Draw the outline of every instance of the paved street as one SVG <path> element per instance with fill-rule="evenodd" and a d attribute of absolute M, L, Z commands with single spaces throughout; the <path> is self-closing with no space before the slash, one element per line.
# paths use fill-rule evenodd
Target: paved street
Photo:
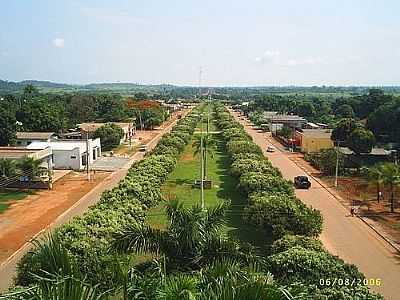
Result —
<path fill-rule="evenodd" d="M 124 178 L 132 164 L 136 161 L 143 159 L 145 152 L 136 152 L 122 168 L 110 174 L 102 183 L 98 185 L 62 214 L 57 217 L 48 227 L 44 228 L 34 236 L 39 237 L 59 226 L 71 220 L 74 216 L 81 215 L 92 205 L 93 205 L 100 199 L 101 195 L 104 191 L 112 188 L 118 185 L 119 181 Z M 12 279 L 15 275 L 17 262 L 33 247 L 29 242 L 27 242 L 5 262 L 0 265 L 0 292 L 8 289 L 12 282 Z M 164 134 L 170 131 L 172 127 L 176 124 L 176 115 L 174 121 L 159 130 L 159 133 L 147 143 L 147 149 L 149 150 L 153 149 Z M 190 111 L 186 110 L 183 115 L 185 115 Z"/>
<path fill-rule="evenodd" d="M 332 194 L 313 179 L 311 179 L 312 187 L 310 190 L 297 190 L 296 195 L 305 203 L 321 211 L 324 218 L 324 223 L 323 232 L 320 237 L 324 245 L 331 253 L 339 256 L 347 262 L 357 265 L 367 278 L 380 278 L 382 282 L 381 287 L 371 287 L 372 289 L 381 293 L 385 296 L 385 299 L 400 299 L 400 255 L 386 242 L 370 228 L 359 219 L 354 217 L 349 217 L 349 213 L 338 201 Z M 304 171 L 288 158 L 287 154 L 278 149 L 273 153 L 267 153 L 266 149 L 272 138 L 266 133 L 259 132 L 251 127 L 247 121 L 240 119 L 236 113 L 231 112 L 239 122 L 245 125 L 246 131 L 252 136 L 254 141 L 261 147 L 274 166 L 279 168 L 285 178 L 291 180 L 298 175 L 307 175 Z"/>

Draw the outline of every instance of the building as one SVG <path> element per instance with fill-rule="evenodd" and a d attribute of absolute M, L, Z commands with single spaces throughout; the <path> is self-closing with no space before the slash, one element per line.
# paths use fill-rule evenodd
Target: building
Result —
<path fill-rule="evenodd" d="M 54 132 L 17 132 L 16 135 L 16 145 L 19 146 L 26 146 L 32 143 L 33 142 L 48 142 L 53 139 L 56 139 L 57 137 Z"/>
<path fill-rule="evenodd" d="M 53 168 L 53 157 L 51 148 L 49 147 L 42 149 L 28 149 L 24 147 L 0 147 L 0 158 L 15 160 L 19 160 L 27 157 L 32 158 L 41 162 L 39 166 L 41 168 L 46 169 L 51 171 Z M 52 183 L 49 176 L 52 173 L 45 172 L 45 174 L 37 175 L 41 177 L 34 176 L 32 181 L 28 179 L 33 175 L 31 174 L 20 174 L 10 178 L 0 178 L 0 187 L 27 188 L 52 188 Z"/>
<path fill-rule="evenodd" d="M 50 147 L 43 148 L 39 149 L 28 149 L 25 147 L 0 147 L 0 158 L 4 158 L 8 159 L 17 160 L 21 159 L 25 157 L 29 157 L 37 160 L 41 160 L 42 162 L 41 166 L 46 168 L 51 169 L 53 165 L 52 156 L 52 151 Z"/>
<path fill-rule="evenodd" d="M 312 153 L 319 152 L 324 149 L 329 149 L 334 147 L 333 141 L 331 140 L 331 136 L 332 130 L 326 129 L 297 129 L 295 132 L 295 139 L 300 148 L 302 153 Z"/>
<path fill-rule="evenodd" d="M 89 138 L 93 138 L 93 135 L 96 130 L 101 127 L 107 124 L 108 123 L 82 123 L 77 125 L 82 138 L 85 138 L 87 133 Z M 135 123 L 131 122 L 109 122 L 118 126 L 122 129 L 124 133 L 124 137 L 121 140 L 121 142 L 127 141 L 135 135 Z"/>
<path fill-rule="evenodd" d="M 100 140 L 98 137 L 97 139 L 79 140 L 55 140 L 48 142 L 34 142 L 27 146 L 27 149 L 45 149 L 49 147 L 51 150 L 53 155 L 53 159 L 54 169 L 64 169 L 81 170 L 85 169 L 86 165 L 87 158 L 87 154 L 86 150 L 88 149 L 89 157 L 89 164 L 91 164 L 96 160 L 101 157 L 101 147 Z"/>

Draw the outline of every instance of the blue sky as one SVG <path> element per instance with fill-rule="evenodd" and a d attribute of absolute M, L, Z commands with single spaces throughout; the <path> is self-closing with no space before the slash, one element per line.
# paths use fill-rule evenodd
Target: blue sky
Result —
<path fill-rule="evenodd" d="M 262 0 L 201 0 L 138 1 L 134 0 L 2 0 L 0 6 L 0 79 L 15 80 L 33 79 L 72 83 L 109 82 L 167 83 L 197 85 L 200 65 L 203 71 L 202 84 L 207 85 L 399 85 L 400 63 L 400 1 L 390 0 L 381 1 L 363 0 L 282 0 L 278 1 Z"/>

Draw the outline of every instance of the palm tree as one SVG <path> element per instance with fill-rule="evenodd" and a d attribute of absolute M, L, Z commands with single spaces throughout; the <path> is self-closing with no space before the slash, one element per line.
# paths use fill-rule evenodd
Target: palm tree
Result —
<path fill-rule="evenodd" d="M 45 168 L 40 166 L 42 162 L 31 157 L 26 156 L 17 162 L 17 167 L 21 170 L 22 174 L 28 178 L 28 181 L 32 181 L 33 177 L 39 176 L 45 173 L 46 169 Z"/>
<path fill-rule="evenodd" d="M 165 257 L 166 261 L 172 269 L 186 270 L 189 269 L 196 269 L 209 262 L 222 257 L 232 257 L 238 260 L 247 262 L 250 259 L 259 259 L 250 253 L 251 249 L 241 247 L 237 242 L 221 236 L 221 231 L 224 224 L 224 217 L 227 204 L 222 204 L 212 207 L 207 210 L 203 210 L 200 206 L 194 206 L 190 208 L 184 208 L 183 203 L 176 200 L 171 200 L 166 206 L 166 212 L 169 223 L 167 230 L 162 230 L 153 228 L 147 225 L 139 224 L 131 224 L 123 230 L 115 234 L 111 249 L 121 253 L 149 253 Z"/>
<path fill-rule="evenodd" d="M 394 210 L 394 188 L 400 181 L 400 171 L 398 166 L 392 163 L 386 163 L 382 165 L 381 169 L 383 181 L 383 183 L 389 185 L 390 193 L 390 197 L 391 211 L 393 214 Z"/>
<path fill-rule="evenodd" d="M 368 168 L 367 173 L 367 178 L 369 183 L 374 185 L 376 186 L 377 198 L 378 203 L 380 202 L 381 192 L 381 187 L 384 182 L 384 180 L 382 170 L 382 165 L 378 164 L 370 168 Z"/>
<path fill-rule="evenodd" d="M 213 157 L 216 147 L 215 139 L 213 138 L 211 134 L 206 134 L 201 137 L 201 136 L 202 135 L 197 135 L 193 143 L 194 150 L 194 154 L 197 155 L 203 155 L 204 176 L 203 180 L 207 178 L 208 155 L 211 157 Z M 201 138 L 203 139 L 203 153 L 199 153 L 201 152 Z"/>
<path fill-rule="evenodd" d="M 67 277 L 63 278 L 56 278 L 52 280 L 44 279 L 39 281 L 39 283 L 33 286 L 24 288 L 21 290 L 7 294 L 5 299 L 24 300 L 100 300 L 110 299 L 108 292 L 101 292 L 96 286 L 94 287 L 87 284 L 83 281 L 72 277 Z"/>
<path fill-rule="evenodd" d="M 3 177 L 11 177 L 15 175 L 16 173 L 16 164 L 14 160 L 5 158 L 0 158 L 0 176 Z"/>

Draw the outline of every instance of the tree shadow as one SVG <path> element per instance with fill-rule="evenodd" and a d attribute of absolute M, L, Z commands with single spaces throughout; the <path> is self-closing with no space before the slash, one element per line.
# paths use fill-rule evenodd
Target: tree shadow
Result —
<path fill-rule="evenodd" d="M 217 195 L 221 199 L 229 200 L 231 203 L 226 215 L 227 231 L 227 235 L 231 238 L 251 244 L 259 249 L 261 253 L 265 254 L 265 253 L 271 244 L 272 240 L 271 236 L 263 230 L 260 230 L 253 226 L 246 224 L 243 219 L 244 209 L 247 204 L 246 195 L 237 188 L 238 184 L 238 179 L 230 174 L 230 159 L 226 151 L 224 142 L 221 136 L 218 134 L 217 143 L 217 151 L 220 153 L 216 162 L 219 170 L 217 174 L 221 183 Z"/>

